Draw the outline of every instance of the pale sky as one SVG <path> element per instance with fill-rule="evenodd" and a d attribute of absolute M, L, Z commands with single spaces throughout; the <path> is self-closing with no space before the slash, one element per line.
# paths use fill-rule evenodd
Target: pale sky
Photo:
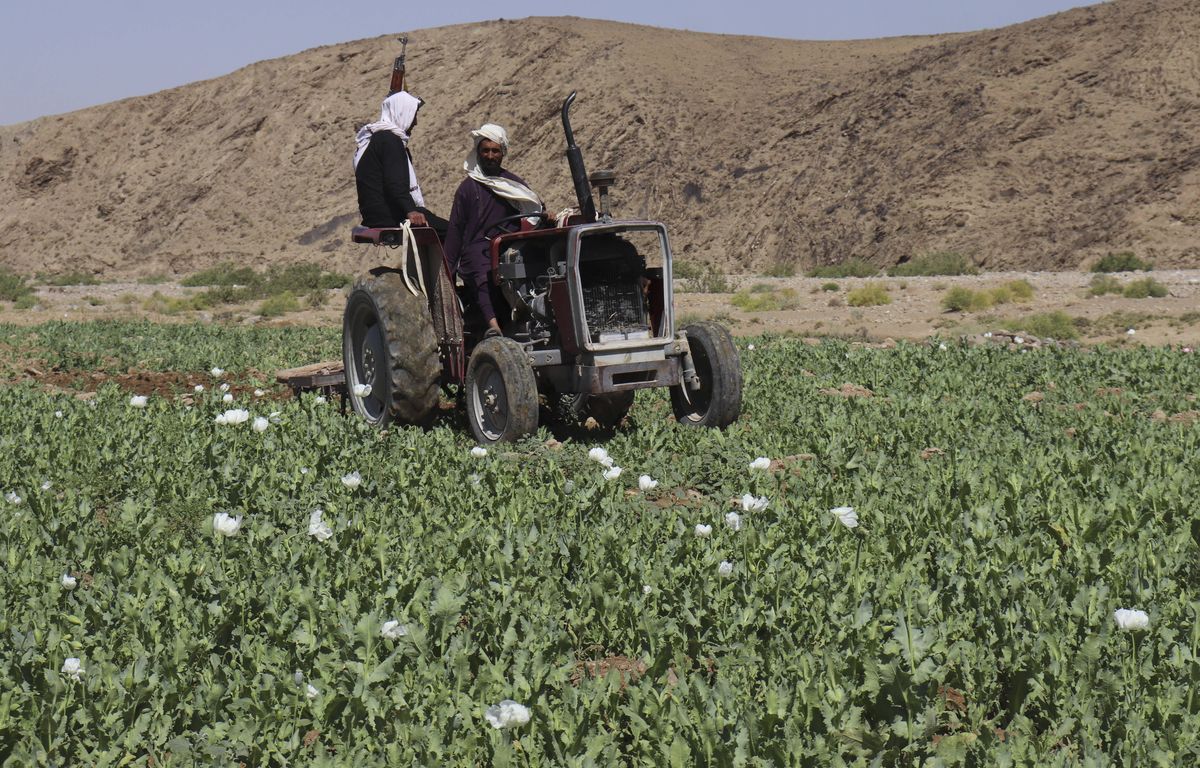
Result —
<path fill-rule="evenodd" d="M 493 19 L 571 15 L 698 31 L 814 40 L 853 39 L 975 30 L 1003 26 L 1091 3 L 1086 0 L 729 0 L 612 0 L 584 3 L 567 0 L 508 0 L 502 3 L 473 0 L 342 4 L 318 0 L 198 0 L 190 3 L 167 0 L 0 0 L 0 126 L 223 75 L 257 61 L 293 54 L 312 47 L 432 27 Z"/>

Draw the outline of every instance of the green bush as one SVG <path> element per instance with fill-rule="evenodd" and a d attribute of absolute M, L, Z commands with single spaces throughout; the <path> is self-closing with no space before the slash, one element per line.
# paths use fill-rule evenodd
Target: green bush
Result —
<path fill-rule="evenodd" d="M 18 301 L 24 296 L 32 294 L 33 290 L 28 284 L 25 277 L 0 266 L 0 300 L 13 301 Z"/>
<path fill-rule="evenodd" d="M 301 306 L 297 298 L 289 290 L 285 292 L 273 295 L 261 303 L 258 309 L 258 314 L 264 317 L 277 317 L 287 313 L 300 310 Z"/>
<path fill-rule="evenodd" d="M 1088 295 L 1094 297 L 1114 293 L 1118 294 L 1122 292 L 1122 285 L 1118 279 L 1108 274 L 1097 274 L 1091 279 L 1088 290 Z"/>
<path fill-rule="evenodd" d="M 915 257 L 910 261 L 896 265 L 888 269 L 887 275 L 899 277 L 920 276 L 947 276 L 970 275 L 978 274 L 978 270 L 964 255 L 953 252 L 938 252 Z"/>
<path fill-rule="evenodd" d="M 672 265 L 673 276 L 675 279 L 690 280 L 700 277 L 703 272 L 703 265 L 694 262 L 675 260 Z"/>
<path fill-rule="evenodd" d="M 1015 329 L 1043 338 L 1051 338 L 1057 340 L 1070 340 L 1078 338 L 1078 330 L 1073 318 L 1060 311 L 1032 314 L 1016 320 L 1007 321 L 1006 325 Z"/>
<path fill-rule="evenodd" d="M 955 286 L 948 289 L 941 301 L 941 305 L 946 312 L 976 312 L 984 310 L 992 306 L 992 298 L 986 292 L 976 291 L 960 286 Z"/>
<path fill-rule="evenodd" d="M 58 275 L 39 275 L 39 279 L 42 284 L 49 286 L 73 286 L 82 285 L 87 286 L 98 285 L 100 281 L 94 275 L 80 271 L 74 271 Z"/>
<path fill-rule="evenodd" d="M 1168 295 L 1168 289 L 1163 285 L 1151 277 L 1141 279 L 1133 281 L 1124 286 L 1121 292 L 1124 297 L 1138 299 L 1151 297 L 1154 298 L 1161 298 Z"/>
<path fill-rule="evenodd" d="M 889 304 L 892 300 L 885 285 L 877 282 L 871 282 L 848 293 L 846 301 L 849 306 L 858 307 L 876 306 Z"/>
<path fill-rule="evenodd" d="M 730 301 L 733 305 L 746 312 L 758 312 L 788 310 L 796 308 L 799 303 L 796 291 L 792 289 L 772 290 L 762 291 L 754 290 L 760 286 L 755 286 L 748 291 L 744 290 L 736 292 Z"/>
<path fill-rule="evenodd" d="M 1152 269 L 1152 264 L 1139 258 L 1132 252 L 1110 253 L 1102 258 L 1092 266 L 1091 272 L 1103 273 L 1140 271 L 1148 271 Z"/>
<path fill-rule="evenodd" d="M 247 267 L 235 267 L 229 264 L 195 273 L 181 281 L 181 286 L 208 286 L 204 299 L 208 304 L 239 303 L 266 299 L 286 293 L 296 295 L 315 290 L 325 290 L 343 287 L 350 282 L 349 276 L 338 273 L 326 272 L 317 264 L 298 263 L 273 267 L 260 274 Z"/>
<path fill-rule="evenodd" d="M 837 264 L 815 267 L 808 272 L 808 276 L 820 278 L 872 277 L 879 273 L 878 267 L 860 259 L 853 258 Z"/>
<path fill-rule="evenodd" d="M 18 310 L 25 310 L 30 309 L 37 304 L 36 296 L 31 292 L 19 296 L 14 302 L 14 308 Z"/>
<path fill-rule="evenodd" d="M 681 287 L 681 291 L 685 290 L 697 293 L 725 293 L 730 292 L 730 286 L 727 277 L 713 265 L 707 265 L 695 272 L 689 271 L 690 277 L 686 278 L 686 284 Z"/>
<path fill-rule="evenodd" d="M 824 282 L 820 287 L 822 291 L 827 292 L 832 292 L 840 290 L 840 284 L 833 282 Z"/>
<path fill-rule="evenodd" d="M 764 275 L 768 277 L 783 278 L 794 277 L 796 270 L 796 265 L 792 262 L 786 262 L 780 261 L 773 264 L 765 271 Z"/>

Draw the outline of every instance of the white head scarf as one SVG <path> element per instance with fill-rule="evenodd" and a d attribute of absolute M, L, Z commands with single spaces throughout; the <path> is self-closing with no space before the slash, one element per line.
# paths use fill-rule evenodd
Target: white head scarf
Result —
<path fill-rule="evenodd" d="M 380 121 L 363 126 L 356 135 L 357 149 L 352 163 L 356 168 L 374 133 L 380 131 L 388 131 L 398 136 L 407 148 L 409 140 L 409 131 L 416 119 L 418 109 L 422 104 L 421 100 L 405 91 L 400 91 L 385 98 L 382 103 Z M 424 200 L 411 159 L 407 162 L 409 166 L 410 192 L 417 206 L 424 206 Z"/>
<path fill-rule="evenodd" d="M 478 146 L 484 138 L 499 144 L 506 156 L 509 146 L 508 134 L 502 126 L 488 123 L 471 132 L 473 145 L 464 163 L 464 169 L 469 176 L 512 204 L 522 214 L 541 212 L 544 208 L 544 204 L 536 192 L 520 182 L 500 176 L 490 176 L 484 173 L 480 166 L 478 155 Z"/>

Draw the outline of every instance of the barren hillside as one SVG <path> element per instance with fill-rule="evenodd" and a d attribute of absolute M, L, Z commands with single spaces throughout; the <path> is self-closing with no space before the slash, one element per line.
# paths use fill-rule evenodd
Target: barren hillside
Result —
<path fill-rule="evenodd" d="M 430 207 L 446 216 L 471 129 L 486 120 L 506 124 L 515 145 L 507 164 L 534 184 L 556 210 L 573 202 L 558 114 L 563 96 L 580 91 L 573 122 L 590 169 L 612 167 L 619 173 L 614 202 L 619 214 L 662 218 L 672 226 L 677 252 L 734 269 L 762 269 L 780 260 L 805 265 L 857 257 L 888 265 L 927 251 L 956 250 L 991 268 L 1068 268 L 1110 251 L 1129 249 L 1168 265 L 1200 265 L 1200 5 L 1190 0 L 1119 0 L 999 30 L 949 36 L 827 43 L 710 35 L 571 18 L 498 21 L 412 32 L 409 50 L 410 89 L 427 100 L 412 146 Z M 185 273 L 226 260 L 257 264 L 306 260 L 354 270 L 370 257 L 346 237 L 357 217 L 351 163 L 356 127 L 376 118 L 397 43 L 388 36 L 315 49 L 252 65 L 220 78 L 0 129 L 0 264 L 23 272 L 87 270 L 110 278 Z"/>

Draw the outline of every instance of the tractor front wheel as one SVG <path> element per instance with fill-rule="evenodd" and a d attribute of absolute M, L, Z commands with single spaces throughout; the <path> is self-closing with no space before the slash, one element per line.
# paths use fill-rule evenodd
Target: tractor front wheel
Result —
<path fill-rule="evenodd" d="M 692 363 L 700 383 L 699 389 L 690 389 L 685 382 L 670 388 L 672 408 L 679 423 L 694 426 L 723 428 L 736 421 L 740 414 L 742 394 L 742 378 L 738 352 L 728 331 L 717 323 L 701 322 L 685 327 Z"/>
<path fill-rule="evenodd" d="M 355 411 L 373 426 L 382 428 L 392 423 L 427 425 L 435 414 L 441 371 L 436 338 L 428 305 L 423 297 L 415 296 L 408 290 L 399 274 L 393 271 L 378 270 L 356 279 L 347 302 L 343 324 L 343 358 L 347 395 Z"/>
<path fill-rule="evenodd" d="M 504 442 L 512 442 L 533 433 L 537 429 L 539 400 L 534 373 L 521 346 L 513 340 L 502 337 L 486 338 L 476 346 L 469 360 L 465 384 L 467 413 L 470 426 L 476 440 L 483 445 Z"/>

